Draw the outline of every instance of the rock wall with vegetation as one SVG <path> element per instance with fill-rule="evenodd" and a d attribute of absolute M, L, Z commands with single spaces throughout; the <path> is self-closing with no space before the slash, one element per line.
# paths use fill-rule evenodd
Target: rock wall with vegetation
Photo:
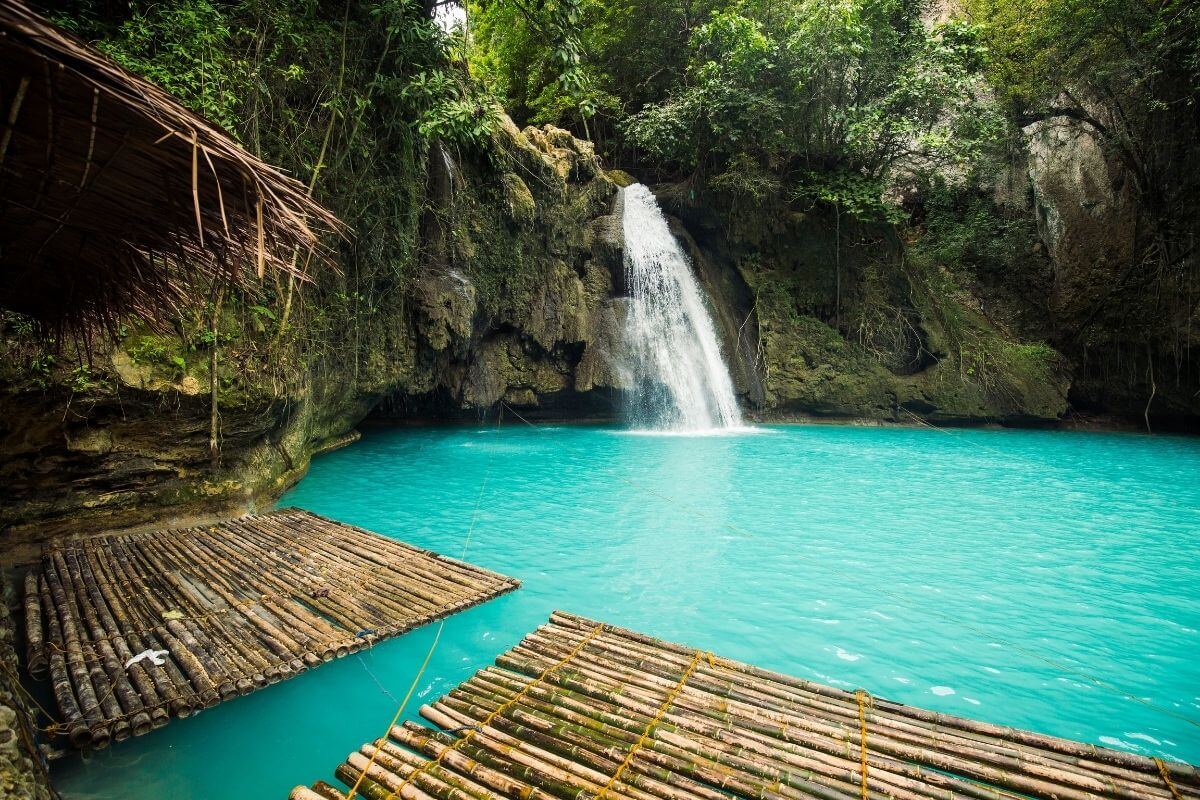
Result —
<path fill-rule="evenodd" d="M 19 682 L 16 648 L 16 631 L 10 612 L 11 595 L 6 577 L 0 575 L 0 796 L 8 800 L 50 800 L 53 796 L 50 788 L 47 764 L 43 755 L 36 745 L 37 735 L 34 725 L 35 714 Z"/>
<path fill-rule="evenodd" d="M 0 438 L 6 496 L 0 519 L 9 541 L 67 530 L 96 529 L 221 515 L 268 503 L 303 473 L 313 454 L 353 439 L 353 428 L 376 407 L 381 418 L 485 418 L 503 401 L 526 415 L 610 415 L 618 379 L 613 355 L 620 309 L 612 288 L 622 266 L 618 221 L 612 215 L 617 190 L 588 145 L 553 127 L 521 131 L 501 119 L 491 145 L 502 168 L 433 150 L 428 164 L 429 201 L 413 223 L 419 230 L 420 256 L 384 313 L 371 314 L 359 331 L 343 332 L 304 373 L 301 348 L 277 344 L 280 314 L 257 302 L 228 303 L 210 326 L 211 308 L 174 332 L 124 328 L 117 344 L 85 353 L 68 348 L 55 354 L 25 330 L 12 329 L 3 342 Z M 358 297 L 336 298 L 351 305 L 379 295 L 380 287 L 359 287 Z M 208 446 L 214 413 L 220 449 L 214 460 Z M 297 315 L 337 313 L 309 307 Z"/>
<path fill-rule="evenodd" d="M 1200 199 L 1197 97 L 1200 91 L 1200 10 L 1187 0 L 1075 2 L 1068 0 L 805 0 L 683 3 L 566 1 L 544 5 L 477 3 L 471 66 L 519 120 L 553 122 L 590 135 L 610 162 L 671 189 L 677 210 L 707 208 L 711 219 L 688 226 L 697 240 L 718 229 L 722 242 L 711 245 L 754 293 L 765 409 L 892 417 L 897 406 L 948 420 L 1051 420 L 1083 413 L 1135 421 L 1145 427 L 1195 427 L 1200 414 L 1200 364 L 1195 353 Z"/>
<path fill-rule="evenodd" d="M 532 414 L 609 408 L 615 372 L 610 356 L 620 311 L 610 289 L 620 270 L 619 222 L 612 217 L 616 191 L 589 144 L 550 126 L 518 129 L 486 98 L 476 97 L 455 60 L 455 46 L 416 3 L 350 4 L 333 9 L 252 2 L 215 5 L 201 1 L 167 5 L 90 3 L 71 6 L 57 18 L 224 125 L 252 150 L 302 178 L 352 229 L 338 247 L 340 271 L 317 274 L 311 284 L 267 282 L 254 292 L 229 296 L 217 288 L 180 309 L 172 326 L 155 330 L 129 320 L 114 341 L 55 341 L 18 315 L 4 314 L 0 353 L 0 479 L 6 484 L 0 519 L 10 558 L 20 556 L 12 545 L 58 533 L 218 516 L 269 502 L 304 472 L 313 453 L 344 443 L 372 408 L 391 416 L 477 416 L 493 411 L 501 399 Z"/>

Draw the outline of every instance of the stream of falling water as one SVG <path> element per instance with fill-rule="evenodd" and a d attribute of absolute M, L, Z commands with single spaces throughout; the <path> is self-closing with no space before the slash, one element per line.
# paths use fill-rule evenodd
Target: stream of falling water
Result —
<path fill-rule="evenodd" d="M 630 302 L 625 328 L 625 366 L 631 388 L 630 417 L 635 428 L 684 433 L 707 433 L 742 428 L 742 420 L 728 369 L 723 360 L 715 329 L 688 257 L 669 230 L 668 223 L 648 187 L 636 183 L 623 190 L 623 228 L 625 244 L 625 275 Z"/>

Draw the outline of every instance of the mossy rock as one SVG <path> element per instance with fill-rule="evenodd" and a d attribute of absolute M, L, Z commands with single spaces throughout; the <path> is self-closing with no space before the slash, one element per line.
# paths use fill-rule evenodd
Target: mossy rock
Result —
<path fill-rule="evenodd" d="M 625 188 L 639 182 L 629 173 L 620 169 L 610 169 L 605 171 L 606 177 L 620 188 Z"/>

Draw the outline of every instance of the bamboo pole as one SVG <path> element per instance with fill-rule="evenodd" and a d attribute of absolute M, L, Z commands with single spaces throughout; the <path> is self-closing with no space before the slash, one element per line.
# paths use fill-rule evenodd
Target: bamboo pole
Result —
<path fill-rule="evenodd" d="M 94 551 L 96 558 L 96 566 L 111 588 L 112 608 L 127 630 L 134 631 L 128 638 L 132 648 L 136 648 L 138 653 L 148 650 L 153 652 L 168 651 L 163 667 L 154 669 L 144 668 L 147 673 L 155 683 L 156 689 L 166 700 L 171 713 L 180 718 L 185 718 L 206 705 L 170 655 L 166 642 L 158 636 L 157 626 L 148 615 L 142 614 L 136 603 L 128 600 L 120 590 L 120 586 L 124 585 L 125 579 L 115 562 L 110 562 L 106 549 L 98 548 Z"/>
<path fill-rule="evenodd" d="M 766 800 L 857 800 L 865 796 L 906 800 L 1020 800 L 1197 800 L 1200 782 L 1192 765 L 1164 764 L 1166 781 L 1149 759 L 935 713 L 879 699 L 865 707 L 860 696 L 711 656 L 701 659 L 694 650 L 577 617 L 557 613 L 517 645 L 419 713 L 432 724 L 460 735 L 458 740 L 410 722 L 392 729 L 389 742 L 368 743 L 337 769 L 349 786 L 368 768 L 365 797 L 385 798 L 417 787 L 438 800 L 493 800 L 485 792 L 540 800 L 541 795 L 572 800 L 612 795 L 613 800 L 724 800 L 731 795 Z"/>
<path fill-rule="evenodd" d="M 37 576 L 35 570 L 30 570 L 24 577 L 24 597 L 27 652 L 26 664 L 31 676 L 39 680 L 43 679 L 47 676 L 48 665 L 42 621 L 43 612 L 40 601 Z"/>
<path fill-rule="evenodd" d="M 516 587 L 514 581 L 398 543 L 295 511 L 250 516 L 211 527 L 71 539 L 46 550 L 40 570 L 26 580 L 27 644 L 33 665 L 40 657 L 51 678 L 72 744 L 96 748 L 200 709 L 275 681 Z M 428 783 L 423 774 L 416 779 L 439 800 L 486 800 L 488 791 L 445 774 Z M 167 651 L 161 665 L 140 657 L 148 651 Z M 397 757 L 381 752 L 388 764 Z"/>
<path fill-rule="evenodd" d="M 91 587 L 86 584 L 74 549 L 69 549 L 54 555 L 59 571 L 68 581 L 75 605 L 79 611 L 85 624 L 85 634 L 92 639 L 92 650 L 99 658 L 105 674 L 105 689 L 119 705 L 118 715 L 127 718 L 129 731 L 134 735 L 143 735 L 152 728 L 151 718 L 139 692 L 131 682 L 123 666 L 128 656 L 122 659 L 108 638 L 109 634 L 100 619 L 100 614 L 90 592 Z M 114 725 L 114 738 L 117 730 Z"/>
<path fill-rule="evenodd" d="M 91 731 L 89 746 L 98 749 L 105 747 L 111 739 L 111 730 L 105 722 L 105 716 L 101 706 L 101 701 L 92 682 L 91 672 L 80 641 L 74 615 L 54 566 L 52 555 L 48 554 L 43 557 L 43 571 L 57 618 L 61 646 L 65 654 L 66 670 L 83 718 Z"/>
<path fill-rule="evenodd" d="M 80 571 L 85 580 L 92 602 L 102 624 L 100 633 L 111 640 L 116 650 L 116 654 L 122 666 L 133 659 L 134 653 L 114 615 L 114 609 L 105 590 L 107 586 L 98 579 L 89 558 L 78 559 Z M 169 703 L 163 697 L 144 662 L 139 662 L 126 669 L 148 714 L 150 727 L 159 727 L 167 722 L 169 715 L 165 707 Z M 144 733 L 149 729 L 134 723 L 135 736 Z"/>
<path fill-rule="evenodd" d="M 1024 793 L 1042 793 L 1071 800 L 1095 800 L 1092 792 L 1047 780 L 1021 772 L 995 768 L 932 748 L 913 747 L 876 734 L 872 739 L 872 749 L 890 756 Z M 726 718 L 752 731 L 810 743 L 836 752 L 846 746 L 854 747 L 857 737 L 844 730 L 800 718 L 792 718 L 726 700 L 727 712 L 708 715 L 716 719 Z M 653 708 L 650 698 L 640 699 L 633 689 L 640 677 L 629 673 L 628 683 L 624 683 L 621 674 L 608 672 L 602 667 L 576 663 L 573 668 L 582 677 L 573 679 L 560 675 L 550 676 L 549 682 L 605 699 L 633 710 Z M 523 662 L 518 655 L 509 654 L 498 659 L 498 663 L 527 674 L 540 672 L 539 662 Z M 801 733 L 806 727 L 828 735 L 832 741 L 823 745 L 821 740 Z M 676 702 L 686 704 L 686 690 Z M 699 705 L 695 710 L 705 713 L 707 709 Z M 519 645 L 512 653 L 521 651 L 523 645 Z"/>
<path fill-rule="evenodd" d="M 1149 768 L 1154 771 L 1143 770 L 1139 773 L 1101 761 L 1093 761 L 1066 755 L 1057 751 L 1069 748 L 1059 748 L 1054 751 L 1032 749 L 1022 744 L 1000 739 L 993 739 L 991 746 L 1010 755 L 1040 760 L 1051 768 L 1066 766 L 1082 770 L 1086 773 L 1097 773 L 1105 778 L 1110 777 L 1127 780 L 1137 785 L 1135 791 L 1164 794 L 1167 790 L 1160 780 L 1155 765 Z M 886 719 L 889 712 L 885 710 L 882 714 L 878 710 L 881 705 L 896 705 L 880 701 L 875 703 L 873 713 L 878 717 Z M 968 742 L 987 738 L 982 734 L 970 732 Z M 935 730 L 944 735 L 947 730 L 938 725 L 926 725 L 928 729 Z M 1186 775 L 1191 768 L 1185 766 L 1175 770 Z M 952 729 L 952 733 L 963 733 L 958 729 Z M 841 690 L 829 690 L 837 693 Z M 910 723 L 912 718 L 906 718 Z"/>
<path fill-rule="evenodd" d="M 63 716 L 64 732 L 73 746 L 80 748 L 91 745 L 93 738 L 92 730 L 80 707 L 64 656 L 65 650 L 61 624 L 51 602 L 51 596 L 48 583 L 44 576 L 39 581 L 39 590 L 42 600 L 42 607 L 47 609 L 46 622 L 47 620 L 48 671 L 56 701 Z"/>

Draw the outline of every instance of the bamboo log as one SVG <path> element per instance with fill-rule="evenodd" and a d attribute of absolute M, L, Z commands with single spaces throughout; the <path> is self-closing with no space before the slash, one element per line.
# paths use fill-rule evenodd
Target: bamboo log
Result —
<path fill-rule="evenodd" d="M 872 750 L 954 774 L 1029 794 L 1057 797 L 1067 800 L 1094 800 L 1096 795 L 1025 774 L 1009 772 L 931 749 L 907 746 L 880 736 L 873 736 Z M 597 696 L 633 710 L 654 708 L 643 700 L 638 700 L 635 693 L 617 683 L 618 693 L 614 693 L 603 681 L 606 677 L 603 672 L 575 665 L 575 669 L 586 676 L 577 680 L 558 675 L 551 676 L 548 680 L 583 693 Z M 733 716 L 739 725 L 760 733 L 780 735 L 780 720 L 765 714 L 756 719 L 752 712 Z M 540 671 L 536 665 L 503 655 L 497 663 L 535 674 Z M 824 746 L 835 752 L 848 744 L 853 747 L 853 742 L 846 733 L 835 729 L 829 734 L 834 741 Z M 815 746 L 822 747 L 821 740 L 808 738 L 798 731 L 784 731 L 780 738 L 809 742 Z M 809 727 L 816 727 L 819 723 L 807 722 Z"/>
<path fill-rule="evenodd" d="M 399 599 L 393 603 L 384 592 L 375 592 L 374 602 L 364 602 L 367 592 L 359 592 L 357 597 L 350 598 L 351 607 L 357 606 L 357 616 L 344 623 L 348 628 L 362 629 L 379 625 L 399 612 L 407 617 L 413 607 L 431 613 L 445 605 L 445 600 L 432 593 L 410 591 L 408 586 L 396 579 L 384 582 L 382 574 L 380 579 L 389 591 Z M 331 577 L 350 585 L 356 585 L 370 573 L 365 563 L 345 560 L 343 551 L 322 542 L 310 540 L 295 546 L 295 552 L 314 577 Z M 282 536 L 283 532 L 272 528 L 271 520 L 262 520 L 257 527 L 258 534 Z M 339 592 L 338 597 L 344 598 L 348 595 L 333 585 L 328 587 Z"/>
<path fill-rule="evenodd" d="M 45 647 L 42 620 L 42 611 L 39 594 L 37 577 L 35 571 L 31 570 L 25 575 L 24 582 L 25 629 L 26 633 L 27 653 L 26 663 L 29 674 L 37 680 L 45 679 L 48 669 L 48 660 Z"/>
<path fill-rule="evenodd" d="M 302 786 L 295 786 L 289 794 L 289 800 L 333 800 L 333 798 L 345 798 L 339 793 L 335 795 L 322 794 L 317 790 Z"/>
<path fill-rule="evenodd" d="M 1119 786 L 1111 779 L 1101 780 L 1093 776 L 1008 756 L 1000 756 L 982 749 L 947 744 L 944 738 L 936 735 L 919 743 L 943 753 L 981 760 L 997 765 L 1006 770 L 1025 770 L 1032 777 L 1056 781 L 1088 791 L 1104 792 L 1111 789 L 1116 796 L 1133 800 L 1157 793 L 1169 798 L 1165 786 L 1158 785 L 1155 791 L 1148 791 L 1150 787 Z M 577 660 L 584 665 L 598 665 L 592 675 L 602 679 L 609 678 L 626 687 L 646 686 L 651 692 L 668 685 L 672 674 L 669 666 L 656 673 L 664 677 L 659 681 L 644 681 L 650 666 L 645 660 L 637 663 L 644 671 L 636 674 L 606 669 L 593 655 L 584 655 Z M 822 728 L 800 718 L 790 721 L 784 716 L 771 718 L 784 724 L 821 730 L 847 743 L 856 738 L 858 734 L 848 728 L 839 732 L 826 726 Z M 763 705 L 732 701 L 730 698 L 746 696 L 730 692 L 724 694 L 723 710 L 739 709 L 744 713 L 752 714 Z M 677 705 L 686 706 L 698 697 L 703 699 L 707 697 L 700 687 L 701 680 L 697 680 L 685 690 Z M 547 659 L 555 659 L 568 644 L 564 642 L 560 646 L 548 645 Z M 515 652 L 538 641 L 530 636 Z M 884 735 L 883 741 L 894 742 L 893 737 Z M 880 736 L 879 726 L 875 725 L 875 737 Z"/>
<path fill-rule="evenodd" d="M 483 783 L 477 776 L 461 775 L 444 764 L 434 764 L 425 758 L 393 743 L 389 737 L 375 741 L 374 745 L 366 745 L 359 751 L 369 756 L 378 751 L 376 758 L 394 773 L 411 776 L 420 771 L 427 772 L 441 781 L 482 800 L 503 800 L 513 794 L 524 794 L 529 800 L 538 795 L 538 791 L 533 787 L 523 785 L 509 779 L 507 783 L 511 788 L 511 794 L 505 794 L 494 790 Z"/>
<path fill-rule="evenodd" d="M 389 737 L 419 753 L 432 754 L 434 758 L 441 758 L 440 769 L 468 777 L 478 785 L 507 797 L 521 797 L 527 800 L 554 800 L 555 796 L 538 787 L 523 782 L 501 771 L 493 769 L 425 735 L 418 729 L 396 726 L 389 731 Z M 402 759 L 406 751 L 387 743 L 381 743 L 384 750 Z M 429 760 L 420 756 L 413 756 L 414 761 L 423 763 Z"/>
<path fill-rule="evenodd" d="M 244 677 L 239 680 L 239 690 L 244 692 L 253 686 L 261 686 L 279 679 L 279 666 L 263 655 L 262 641 L 257 631 L 235 607 L 225 605 L 229 613 L 220 614 L 221 608 L 214 608 L 204 623 L 214 628 L 236 653 Z M 208 567 L 205 551 L 192 549 L 181 544 L 176 551 L 179 558 L 191 564 L 201 578 L 208 579 L 210 591 L 216 583 L 223 583 L 226 579 L 221 573 Z M 163 546 L 170 548 L 177 543 L 164 539 Z"/>
<path fill-rule="evenodd" d="M 55 694 L 74 743 L 94 747 L 165 723 L 172 714 L 180 716 L 368 646 L 373 642 L 513 588 L 516 582 L 460 563 L 444 562 L 433 554 L 297 511 L 246 517 L 217 526 L 152 533 L 114 534 L 71 540 L 45 552 L 40 572 L 25 582 L 29 661 L 36 668 L 39 656 L 55 684 Z M 488 791 L 442 775 L 426 788 L 440 796 L 452 790 L 478 799 Z M 161 665 L 136 657 L 148 651 L 168 651 Z"/>
<path fill-rule="evenodd" d="M 258 549 L 252 550 L 254 558 L 244 551 L 240 553 L 215 538 L 209 541 L 196 542 L 198 546 L 222 557 L 246 570 L 255 570 L 257 560 L 257 570 L 248 574 L 260 575 L 262 579 L 250 581 L 260 597 L 272 594 L 289 596 L 293 590 L 286 582 L 273 576 L 270 569 L 263 569 L 272 562 L 282 568 L 282 563 L 269 552 Z M 338 648 L 328 643 L 334 640 L 343 642 L 349 638 L 344 631 L 339 631 L 321 617 L 308 611 L 300 604 L 289 604 L 287 608 L 280 608 L 280 604 L 273 604 L 271 609 L 276 609 L 290 620 L 294 626 L 293 631 L 301 632 L 306 639 L 304 646 L 310 651 L 316 651 L 325 659 L 338 653 Z M 240 541 L 247 543 L 253 542 L 247 531 Z M 345 653 L 350 649 L 345 645 Z M 263 565 L 264 559 L 269 564 Z"/>
<path fill-rule="evenodd" d="M 79 611 L 85 626 L 85 632 L 92 640 L 92 651 L 98 657 L 103 668 L 105 689 L 117 704 L 117 715 L 128 721 L 122 729 L 136 735 L 143 735 L 152 728 L 150 715 L 138 691 L 131 682 L 123 666 L 126 659 L 120 657 L 113 645 L 108 639 L 109 633 L 100 621 L 100 617 L 80 568 L 78 559 L 72 548 L 54 555 L 59 574 L 67 579 L 75 607 Z M 123 738 L 114 723 L 114 738 Z M 106 709 L 113 719 L 112 706 Z"/>
<path fill-rule="evenodd" d="M 115 605 L 109 597 L 109 586 L 98 579 L 90 558 L 79 559 L 79 566 L 85 579 L 92 602 L 102 624 L 102 634 L 112 640 L 118 658 L 122 666 L 133 658 L 134 654 L 116 619 Z M 147 712 L 150 727 L 160 727 L 170 718 L 165 707 L 168 702 L 160 692 L 156 682 L 144 663 L 140 662 L 126 669 Z M 134 723 L 135 736 L 146 732 L 147 728 Z"/>
<path fill-rule="evenodd" d="M 602 773 L 532 747 L 520 749 L 506 745 L 484 734 L 476 734 L 471 739 L 453 743 L 440 740 L 446 738 L 411 723 L 406 723 L 392 731 L 393 738 L 425 755 L 437 758 L 447 749 L 452 750 L 444 758 L 461 755 L 494 771 L 502 772 L 526 784 L 558 797 L 569 797 L 581 790 L 594 794 L 599 792 L 606 779 Z M 609 796 L 626 800 L 653 800 L 652 796 L 639 792 L 631 794 L 623 787 L 611 792 Z"/>
<path fill-rule="evenodd" d="M 79 705 L 64 656 L 65 650 L 61 624 L 51 604 L 51 596 L 47 581 L 44 576 L 38 581 L 42 607 L 48 610 L 46 615 L 49 653 L 48 662 L 48 670 L 57 704 L 63 717 L 64 732 L 73 746 L 80 748 L 88 746 L 92 743 L 93 732 Z"/>
<path fill-rule="evenodd" d="M 747 752 L 739 745 L 731 745 L 721 740 L 719 730 L 707 737 L 690 730 L 687 737 L 675 734 L 676 726 L 660 724 L 654 727 L 652 735 L 644 744 L 639 756 L 672 772 L 691 772 L 695 764 L 711 761 L 716 772 L 729 767 L 775 784 L 781 783 L 803 791 L 805 796 L 820 795 L 812 783 L 850 795 L 857 794 L 857 761 L 829 766 L 814 760 L 772 758 L 766 753 Z M 565 712 L 558 704 L 540 704 L 528 698 L 497 721 L 503 729 L 506 720 L 541 731 L 540 735 L 588 747 L 623 753 L 637 741 L 652 719 L 650 715 L 632 715 L 625 719 L 586 707 L 593 715 Z M 505 695 L 471 694 L 473 680 L 458 689 L 458 693 L 483 704 L 471 707 L 452 696 L 444 698 L 438 704 L 457 709 L 468 717 L 489 712 Z M 886 782 L 895 784 L 891 795 L 912 800 L 923 795 L 917 786 L 888 774 Z M 722 788 L 734 787 L 717 779 Z"/>
<path fill-rule="evenodd" d="M 732 728 L 725 728 L 715 725 L 681 726 L 665 721 L 655 727 L 647 758 L 653 759 L 656 747 L 686 761 L 693 753 L 710 758 L 724 767 L 745 770 L 774 781 L 790 782 L 789 776 L 796 771 L 807 780 L 826 783 L 833 788 L 857 793 L 853 785 L 859 782 L 857 755 L 831 756 L 813 751 L 786 752 L 778 748 L 756 747 Z M 649 716 L 622 716 L 618 707 L 572 700 L 563 693 L 551 694 L 549 703 L 542 701 L 535 690 L 528 693 L 519 707 L 507 715 L 516 721 L 554 732 L 554 736 L 587 744 L 586 739 L 602 745 L 618 741 L 628 748 L 649 722 Z M 910 773 L 905 773 L 904 765 L 893 765 L 876 759 L 873 763 L 873 781 L 894 785 L 893 795 L 899 797 L 926 796 L 927 788 Z M 454 697 L 460 693 L 472 696 L 471 684 L 478 682 L 484 686 L 495 686 L 477 676 L 439 704 L 454 706 Z M 982 790 L 977 796 L 991 800 L 1003 796 L 994 790 Z M 669 769 L 683 768 L 657 759 Z M 502 692 L 515 691 L 517 686 L 501 687 Z"/>
<path fill-rule="evenodd" d="M 314 538 L 309 542 L 314 551 L 344 564 L 352 565 L 358 571 L 378 575 L 381 580 L 397 582 L 412 590 L 419 591 L 426 588 L 442 592 L 458 593 L 492 585 L 498 580 L 511 584 L 512 580 L 473 566 L 468 567 L 436 554 L 364 532 L 352 527 L 322 521 L 314 530 L 314 520 L 303 518 L 313 516 L 306 514 L 284 521 L 285 530 L 300 530 L 314 532 Z M 323 535 L 315 532 L 322 527 L 328 528 Z M 416 582 L 409 581 L 410 575 L 419 578 Z"/>
<path fill-rule="evenodd" d="M 1025 797 L 1046 800 L 1197 800 L 1200 784 L 1191 765 L 1164 765 L 1170 785 L 1148 759 L 925 711 L 878 699 L 864 708 L 860 696 L 721 659 L 620 629 L 557 613 L 522 642 L 419 713 L 435 725 L 463 735 L 457 740 L 409 722 L 390 731 L 392 741 L 366 745 L 337 770 L 338 777 L 352 783 L 366 770 L 367 798 L 418 787 L 437 800 L 494 800 L 487 792 L 540 800 L 542 796 L 578 800 L 603 794 L 614 800 L 725 800 L 729 795 L 767 800 L 855 800 L 866 795 L 897 800 L 1017 800 Z M 339 565 L 365 559 L 350 547 L 351 556 L 330 555 Z M 309 552 L 338 547 L 323 537 Z M 339 575 L 340 565 L 324 574 Z"/>
<path fill-rule="evenodd" d="M 110 561 L 108 551 L 98 547 L 95 551 L 96 566 L 112 588 L 111 595 L 113 599 L 112 608 L 123 626 L 128 630 L 137 632 L 129 636 L 130 645 L 140 653 L 148 650 L 156 652 L 167 651 L 168 657 L 161 668 L 144 669 L 154 682 L 159 695 L 166 700 L 171 713 L 180 718 L 185 718 L 206 705 L 170 654 L 165 641 L 159 637 L 154 617 L 146 610 L 144 597 L 138 595 L 132 601 L 120 591 L 119 586 L 126 584 L 126 576 L 114 559 Z"/>
<path fill-rule="evenodd" d="M 105 714 L 93 683 L 91 671 L 79 637 L 74 615 L 54 565 L 52 554 L 47 554 L 43 559 L 43 571 L 57 617 L 70 681 L 84 719 L 91 730 L 90 746 L 98 750 L 108 745 L 112 736 L 111 729 L 106 723 Z"/>
<path fill-rule="evenodd" d="M 1028 770 L 1035 776 L 1064 782 L 1085 790 L 1102 791 L 1113 791 L 1116 796 L 1129 798 L 1152 796 L 1171 797 L 1157 775 L 1116 774 L 1116 770 L 1108 769 L 1100 770 L 1106 774 L 1099 776 L 1077 769 L 1075 764 L 1055 761 L 1024 750 L 1017 752 L 1010 749 L 1005 752 L 989 747 L 947 747 L 940 734 L 936 734 L 923 744 L 936 743 L 938 747 L 959 755 L 991 762 L 1005 769 Z"/>
<path fill-rule="evenodd" d="M 147 595 L 151 605 L 156 607 L 168 636 L 168 645 L 172 654 L 183 667 L 193 685 L 203 694 L 214 691 L 220 699 L 228 699 L 238 693 L 228 664 L 224 663 L 218 648 L 203 629 L 191 621 L 167 618 L 167 612 L 173 610 L 161 598 L 170 598 L 173 605 L 194 606 L 191 597 L 181 592 L 167 578 L 169 567 L 152 555 L 147 555 L 148 548 L 141 546 L 141 542 L 132 542 L 128 548 L 121 546 L 115 549 L 128 555 L 131 564 L 140 566 L 141 576 L 154 590 Z"/>
<path fill-rule="evenodd" d="M 1009 760 L 1016 758 L 1039 764 L 1051 770 L 1065 767 L 1074 768 L 1079 766 L 1080 760 L 1056 754 L 1049 754 L 975 735 L 970 736 L 957 732 L 940 731 L 935 727 L 885 713 L 877 713 L 872 708 L 872 719 L 876 725 L 892 729 L 892 734 L 919 744 L 927 744 L 931 735 L 949 743 L 948 747 L 958 745 L 970 748 L 979 747 L 1000 755 Z M 811 709 L 818 709 L 823 716 L 840 717 L 847 725 L 857 725 L 857 709 L 848 704 L 825 703 L 807 698 L 798 705 L 773 703 L 770 696 L 763 697 L 755 685 L 741 683 L 753 697 L 754 704 L 805 714 L 811 713 Z M 635 646 L 639 660 L 630 662 L 618 647 L 607 645 L 603 636 L 595 640 L 595 648 L 628 664 L 632 663 L 640 669 L 666 676 L 678 668 L 678 662 L 660 659 L 658 653 L 641 651 Z M 734 683 L 715 678 L 715 673 L 702 668 L 698 670 L 691 684 L 695 688 L 704 687 L 708 693 L 724 697 L 734 696 L 730 687 Z M 1102 772 L 1114 777 L 1141 782 L 1139 791 L 1144 791 L 1149 777 L 1118 767 L 1092 762 L 1084 772 Z M 1156 784 L 1153 789 L 1166 793 L 1165 787 Z M 711 678 L 715 683 L 706 684 Z"/>
<path fill-rule="evenodd" d="M 245 619 L 259 629 L 263 641 L 280 657 L 286 660 L 291 672 L 299 672 L 305 669 L 304 664 L 295 656 L 304 649 L 289 636 L 277 627 L 260 611 L 244 603 L 242 599 L 214 585 L 209 586 L 231 607 L 240 608 Z M 209 637 L 190 619 L 187 626 L 189 636 L 195 643 L 196 655 L 204 661 L 206 668 L 217 675 L 221 675 L 223 671 L 214 658 L 218 647 L 208 644 Z M 175 594 L 184 606 L 189 606 L 196 617 L 205 617 L 215 609 L 198 606 L 188 595 Z M 219 691 L 224 698 L 236 693 L 232 681 L 223 676 Z M 184 628 L 175 620 L 175 628 Z M 150 548 L 138 548 L 140 552 Z"/>
<path fill-rule="evenodd" d="M 381 782 L 387 778 L 388 773 L 380 767 L 376 766 L 371 767 L 366 778 L 359 781 L 360 772 L 352 764 L 348 763 L 339 766 L 334 773 L 349 786 L 358 781 L 359 793 L 370 800 L 393 800 L 397 797 L 407 800 L 438 800 L 410 783 L 399 789 L 399 782 L 392 786 Z"/>

